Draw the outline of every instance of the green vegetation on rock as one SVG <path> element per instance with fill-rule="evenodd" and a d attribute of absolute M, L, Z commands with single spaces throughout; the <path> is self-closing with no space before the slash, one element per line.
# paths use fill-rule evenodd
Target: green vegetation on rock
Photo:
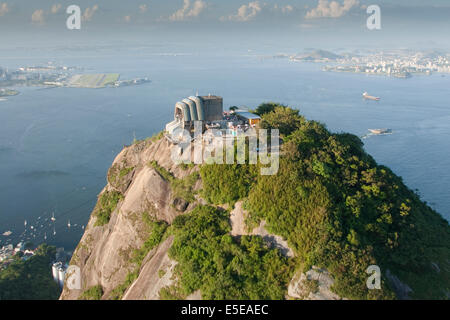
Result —
<path fill-rule="evenodd" d="M 168 256 L 177 261 L 171 280 L 177 280 L 159 291 L 160 299 L 183 299 L 200 290 L 202 299 L 285 299 L 292 276 L 310 270 L 313 266 L 327 270 L 334 281 L 331 290 L 342 298 L 357 299 L 390 299 L 401 298 L 426 299 L 448 299 L 450 292 L 450 228 L 448 222 L 425 203 L 388 168 L 379 164 L 364 151 L 362 140 L 352 134 L 332 133 L 321 123 L 305 119 L 298 111 L 283 105 L 270 103 L 259 106 L 256 110 L 261 116 L 261 128 L 279 129 L 282 141 L 278 173 L 271 176 L 261 176 L 260 165 L 234 165 L 206 164 L 180 180 L 154 160 L 148 164 L 170 185 L 173 200 L 195 201 L 194 186 L 200 177 L 202 182 L 201 196 L 211 205 L 199 205 L 189 212 L 176 217 L 170 227 L 163 221 L 153 221 L 149 214 L 142 214 L 149 231 L 140 238 L 146 240 L 140 248 L 128 249 L 129 272 L 124 282 L 114 289 L 108 298 L 121 299 L 127 289 L 138 278 L 144 258 L 169 235 L 175 237 Z M 285 238 L 296 256 L 288 258 L 259 236 L 231 237 L 230 212 L 216 206 L 227 204 L 231 207 L 238 201 L 242 201 L 247 214 L 245 223 L 258 227 L 263 219 L 268 232 Z M 121 192 L 105 191 L 100 197 L 94 213 L 97 218 L 97 225 L 107 224 L 122 196 Z M 381 290 L 368 290 L 366 283 L 369 276 L 366 271 L 370 265 L 380 266 L 382 273 Z M 299 297 L 305 297 L 320 290 L 320 281 L 308 279 L 302 285 L 305 290 Z M 84 297 L 101 297 L 100 287 L 86 290 Z M 126 177 L 131 171 L 125 166 L 113 174 L 117 177 Z M 165 271 L 158 270 L 159 277 L 165 277 Z M 183 171 L 193 168 L 182 164 Z M 171 205 L 181 204 L 175 201 Z"/>
<path fill-rule="evenodd" d="M 141 248 L 133 251 L 132 258 L 132 262 L 136 264 L 140 268 L 143 260 L 150 250 L 154 248 L 161 243 L 164 235 L 167 228 L 167 223 L 163 221 L 156 221 L 150 218 L 149 214 L 144 214 L 144 221 L 145 221 L 150 233 L 148 237 Z"/>
<path fill-rule="evenodd" d="M 323 125 L 315 121 L 308 121 L 297 111 L 284 106 L 274 106 L 273 110 L 262 114 L 261 128 L 279 128 L 282 139 L 280 166 L 278 173 L 272 176 L 260 176 L 256 170 L 257 165 L 203 165 L 200 171 L 206 200 L 212 203 L 233 203 L 240 199 L 246 199 L 246 207 L 250 212 L 250 221 L 266 220 L 268 230 L 285 238 L 296 254 L 297 266 L 305 271 L 313 265 L 328 269 L 335 281 L 332 289 L 340 296 L 353 299 L 395 299 L 394 291 L 402 296 L 387 278 L 388 273 L 394 274 L 401 281 L 412 289 L 410 298 L 446 299 L 450 290 L 450 230 L 448 222 L 428 206 L 388 168 L 377 164 L 373 158 L 364 151 L 362 141 L 352 134 L 331 134 Z M 366 269 L 371 265 L 379 265 L 383 273 L 382 290 L 369 290 L 366 285 L 367 276 Z M 196 285 L 186 284 L 187 288 L 192 289 Z"/>
<path fill-rule="evenodd" d="M 183 199 L 188 202 L 193 202 L 195 199 L 195 193 L 193 190 L 194 185 L 198 181 L 199 177 L 199 172 L 194 172 L 187 176 L 181 179 L 175 178 L 172 173 L 167 170 L 163 167 L 159 165 L 157 161 L 152 161 L 148 164 L 155 169 L 162 178 L 170 183 L 174 198 L 179 198 Z"/>
<path fill-rule="evenodd" d="M 131 177 L 127 177 L 135 168 L 133 167 L 121 166 L 118 164 L 114 164 L 108 171 L 107 179 L 109 184 L 114 188 L 117 190 L 121 191 L 125 191 L 131 181 Z"/>
<path fill-rule="evenodd" d="M 251 166 L 235 164 L 231 165 L 227 164 L 211 164 L 209 165 L 204 165 L 200 168 L 200 172 L 203 184 L 202 196 L 210 203 L 215 204 L 223 204 L 227 203 L 232 204 L 248 195 L 250 188 L 255 181 L 257 174 L 257 169 L 255 166 Z"/>
<path fill-rule="evenodd" d="M 101 299 L 103 295 L 103 289 L 101 285 L 97 285 L 92 287 L 91 287 L 83 292 L 81 296 L 80 295 L 79 300 L 101 300 Z"/>
<path fill-rule="evenodd" d="M 167 223 L 163 221 L 156 221 L 147 213 L 143 213 L 142 218 L 147 228 L 148 237 L 144 243 L 141 248 L 133 250 L 131 257 L 131 262 L 134 266 L 132 271 L 128 273 L 126 277 L 124 282 L 115 288 L 111 293 L 110 298 L 114 300 L 121 300 L 125 292 L 130 286 L 138 277 L 144 259 L 152 249 L 156 247 L 160 244 L 164 237 L 166 232 L 167 227 Z"/>
<path fill-rule="evenodd" d="M 172 191 L 174 195 L 174 197 L 183 199 L 188 202 L 192 202 L 195 201 L 195 193 L 193 190 L 195 183 L 199 180 L 200 176 L 198 172 L 193 172 L 193 173 L 181 179 L 173 179 L 171 182 Z"/>
<path fill-rule="evenodd" d="M 96 226 L 102 226 L 109 223 L 112 212 L 116 209 L 118 202 L 123 199 L 123 195 L 116 191 L 105 191 L 100 195 L 95 209 L 94 210 L 94 215 L 97 219 L 95 225 Z"/>
<path fill-rule="evenodd" d="M 198 206 L 190 214 L 178 216 L 173 223 L 174 242 L 168 254 L 179 263 L 176 268 L 180 276 L 180 288 L 182 296 L 186 296 L 200 289 L 204 299 L 283 299 L 293 270 L 288 261 L 277 249 L 270 249 L 260 236 L 246 236 L 236 239 L 230 236 L 229 213 L 211 206 Z M 167 289 L 164 293 L 165 298 L 175 297 Z"/>
<path fill-rule="evenodd" d="M 154 168 L 163 179 L 169 182 L 170 182 L 174 179 L 175 179 L 173 175 L 168 170 L 163 167 L 159 165 L 157 161 L 154 160 L 149 163 L 149 165 L 153 168 Z"/>

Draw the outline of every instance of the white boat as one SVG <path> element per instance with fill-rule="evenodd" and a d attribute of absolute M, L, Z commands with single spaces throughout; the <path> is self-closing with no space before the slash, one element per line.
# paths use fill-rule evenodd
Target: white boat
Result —
<path fill-rule="evenodd" d="M 381 98 L 369 95 L 367 92 L 364 92 L 362 96 L 363 96 L 363 98 L 367 100 L 380 101 Z"/>
<path fill-rule="evenodd" d="M 392 130 L 390 129 L 367 129 L 373 134 L 374 134 L 378 135 L 392 133 Z"/>

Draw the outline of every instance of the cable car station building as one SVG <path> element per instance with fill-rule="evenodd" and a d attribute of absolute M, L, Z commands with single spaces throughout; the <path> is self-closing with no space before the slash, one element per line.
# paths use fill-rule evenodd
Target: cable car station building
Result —
<path fill-rule="evenodd" d="M 209 95 L 207 96 L 192 96 L 176 103 L 174 113 L 174 120 L 166 125 L 166 131 L 170 133 L 174 132 L 177 128 L 185 129 L 189 131 L 192 131 L 194 127 L 194 121 L 201 121 L 205 124 L 220 121 L 223 119 L 223 98 L 218 96 Z"/>

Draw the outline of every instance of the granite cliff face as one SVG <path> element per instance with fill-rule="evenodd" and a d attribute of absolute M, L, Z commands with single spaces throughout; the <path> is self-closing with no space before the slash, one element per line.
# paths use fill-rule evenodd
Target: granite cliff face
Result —
<path fill-rule="evenodd" d="M 177 280 L 173 270 L 178 263 L 169 257 L 168 252 L 173 242 L 173 236 L 169 236 L 145 255 L 134 280 L 123 287 L 129 274 L 136 269 L 136 264 L 131 261 L 132 251 L 141 249 L 148 236 L 144 215 L 171 224 L 176 216 L 190 212 L 197 205 L 206 203 L 200 196 L 196 196 L 194 201 L 188 203 L 184 200 L 176 197 L 170 182 L 150 163 L 156 163 L 178 180 L 187 177 L 198 170 L 197 166 L 184 167 L 176 165 L 170 157 L 176 146 L 163 137 L 159 137 L 152 140 L 143 141 L 124 148 L 115 159 L 108 173 L 108 182 L 99 197 L 108 192 L 117 192 L 121 194 L 120 200 L 113 211 L 107 224 L 99 226 L 95 208 L 93 213 L 70 263 L 81 268 L 82 290 L 68 290 L 67 283 L 59 299 L 68 300 L 86 298 L 82 293 L 90 288 L 101 287 L 103 299 L 118 299 L 118 295 L 113 291 L 122 286 L 123 291 L 119 298 L 125 300 L 160 299 L 160 290 L 172 286 Z M 277 248 L 284 255 L 290 258 L 294 258 L 294 252 L 282 237 L 270 234 L 265 228 L 265 221 L 252 230 L 247 230 L 245 223 L 246 213 L 240 200 L 230 212 L 231 236 L 238 237 L 245 235 L 261 236 L 270 247 Z M 286 298 L 308 298 L 308 293 L 302 295 L 302 279 L 297 275 L 290 284 L 291 288 Z M 330 292 L 329 287 L 332 280 L 328 276 L 322 290 L 327 293 L 323 296 L 311 296 L 311 298 L 341 299 L 336 295 Z M 185 299 L 201 299 L 201 292 L 197 291 Z M 201 189 L 200 179 L 194 183 L 193 190 Z M 227 204 L 223 209 L 229 209 Z"/>
<path fill-rule="evenodd" d="M 150 164 L 155 163 L 170 174 L 176 179 L 183 179 L 199 169 L 195 166 L 185 167 L 178 166 L 171 160 L 171 154 L 176 147 L 165 138 L 161 137 L 136 143 L 123 149 L 115 159 L 108 173 L 108 183 L 99 196 L 99 200 L 103 194 L 115 192 L 121 194 L 120 199 L 111 214 L 108 224 L 98 226 L 95 208 L 81 240 L 74 253 L 71 263 L 81 268 L 82 290 L 69 290 L 66 285 L 60 299 L 79 299 L 86 289 L 101 285 L 104 299 L 117 298 L 113 290 L 124 284 L 128 275 L 137 267 L 131 260 L 132 251 L 141 249 L 145 242 L 148 233 L 144 215 L 154 219 L 164 221 L 170 225 L 176 216 L 190 212 L 196 205 L 206 203 L 199 195 L 190 203 L 177 197 L 172 188 L 169 180 Z M 125 299 L 159 299 L 159 291 L 163 288 L 172 285 L 176 280 L 173 276 L 173 270 L 177 262 L 169 258 L 168 253 L 174 238 L 170 235 L 156 247 L 148 252 L 139 267 L 137 277 L 124 291 L 120 298 Z M 275 240 L 263 228 L 252 233 L 261 235 L 276 244 Z M 232 213 L 243 216 L 243 209 L 237 204 L 237 208 Z M 201 299 L 201 292 L 197 292 L 186 299 Z M 193 186 L 193 190 L 199 190 L 202 182 L 198 179 Z M 234 230 L 232 235 L 237 236 L 246 232 L 240 230 Z M 292 256 L 292 250 L 285 248 L 285 249 Z M 280 246 L 288 245 L 281 242 Z"/>
<path fill-rule="evenodd" d="M 171 147 L 165 138 L 157 141 L 146 141 L 124 148 L 114 161 L 108 173 L 108 183 L 102 193 L 113 191 L 119 192 L 123 196 L 111 214 L 109 222 L 102 226 L 96 226 L 97 217 L 93 214 L 90 219 L 83 236 L 73 256 L 72 263 L 80 267 L 82 276 L 83 289 L 100 285 L 103 290 L 103 297 L 108 299 L 112 290 L 124 282 L 127 275 L 134 267 L 130 260 L 130 253 L 135 249 L 139 249 L 144 243 L 147 236 L 145 223 L 142 218 L 143 214 L 152 215 L 157 219 L 171 223 L 175 217 L 181 213 L 172 205 L 174 200 L 171 192 L 170 183 L 163 178 L 149 163 L 155 161 L 178 177 L 189 174 L 173 164 L 170 157 Z M 149 270 L 149 276 L 157 276 L 157 272 L 153 275 L 152 270 L 158 271 L 160 266 L 169 270 L 173 262 L 167 258 L 167 250 L 170 246 L 170 238 L 150 252 L 144 260 L 141 270 Z M 140 277 L 133 285 L 128 296 L 135 298 L 154 298 L 158 291 L 156 287 L 170 281 L 170 277 L 153 282 L 146 277 Z M 60 299 L 78 299 L 83 290 L 69 290 L 65 287 Z M 141 288 L 140 296 L 134 293 Z M 148 288 L 149 280 L 153 288 Z"/>

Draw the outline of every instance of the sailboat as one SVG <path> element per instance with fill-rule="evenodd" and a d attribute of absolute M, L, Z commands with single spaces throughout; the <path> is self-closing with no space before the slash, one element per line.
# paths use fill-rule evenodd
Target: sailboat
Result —
<path fill-rule="evenodd" d="M 68 226 L 69 229 L 71 226 L 70 220 L 69 219 L 67 226 Z"/>
<path fill-rule="evenodd" d="M 52 216 L 51 221 L 55 222 L 56 220 L 55 215 L 54 217 L 54 212 L 52 212 Z"/>

